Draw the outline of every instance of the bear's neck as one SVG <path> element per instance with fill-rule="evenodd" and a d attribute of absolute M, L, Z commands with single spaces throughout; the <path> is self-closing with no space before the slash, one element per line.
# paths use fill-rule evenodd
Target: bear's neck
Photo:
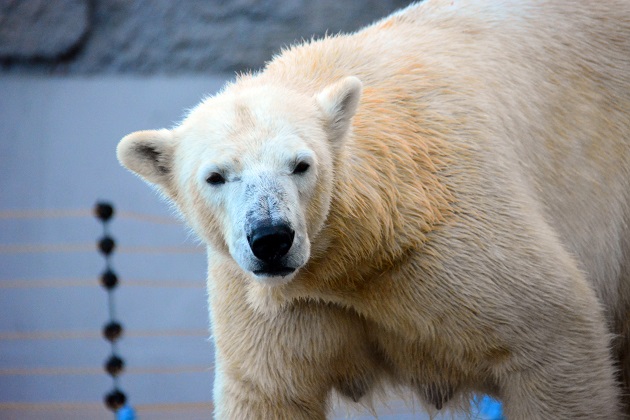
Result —
<path fill-rule="evenodd" d="M 332 202 L 325 227 L 315 240 L 311 262 L 308 266 L 313 287 L 334 290 L 363 287 L 367 279 L 398 265 L 413 252 L 419 251 L 434 230 L 443 223 L 450 212 L 451 196 L 443 181 L 442 171 L 446 164 L 443 138 L 437 131 L 423 132 L 421 127 L 410 126 L 410 121 L 427 121 L 417 115 L 417 109 L 412 106 L 408 109 L 398 106 L 389 110 L 385 104 L 399 103 L 401 95 L 393 101 L 366 87 L 360 108 L 354 118 L 352 130 L 341 154 L 337 157 Z"/>

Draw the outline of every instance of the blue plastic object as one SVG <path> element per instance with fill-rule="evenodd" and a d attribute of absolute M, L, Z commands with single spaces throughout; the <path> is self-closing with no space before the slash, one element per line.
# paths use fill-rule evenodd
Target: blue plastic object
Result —
<path fill-rule="evenodd" d="M 476 398 L 473 399 L 473 412 L 476 412 L 478 418 L 485 420 L 504 420 L 503 413 L 502 404 L 498 401 L 486 395 L 481 398 L 482 399 Z"/>
<path fill-rule="evenodd" d="M 117 411 L 116 416 L 116 420 L 136 420 L 136 417 L 135 412 L 131 406 L 126 405 L 122 407 Z"/>

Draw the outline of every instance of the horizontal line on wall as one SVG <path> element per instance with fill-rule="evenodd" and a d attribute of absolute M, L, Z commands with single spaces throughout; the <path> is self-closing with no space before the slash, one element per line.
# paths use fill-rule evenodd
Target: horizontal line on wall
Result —
<path fill-rule="evenodd" d="M 200 402 L 196 403 L 174 403 L 152 404 L 141 404 L 132 407 L 139 413 L 148 412 L 175 411 L 186 410 L 201 410 L 205 411 L 214 409 L 214 404 L 211 402 Z"/>
<path fill-rule="evenodd" d="M 103 375 L 107 374 L 102 367 L 52 367 L 48 368 L 40 367 L 35 368 L 6 368 L 0 369 L 0 376 L 74 376 Z M 169 374 L 209 373 L 213 371 L 213 365 L 201 365 L 197 366 L 176 366 L 166 367 L 162 366 L 148 367 L 126 367 L 122 373 L 124 375 Z"/>
<path fill-rule="evenodd" d="M 40 403 L 22 402 L 0 402 L 0 410 L 14 411 L 21 410 L 45 411 L 88 410 L 95 410 L 102 411 L 106 409 L 102 402 L 44 402 Z M 214 406 L 213 402 L 186 402 L 182 403 L 173 403 L 143 404 L 133 405 L 134 410 L 139 413 L 146 412 L 174 411 L 187 410 L 213 410 Z"/>
<path fill-rule="evenodd" d="M 0 289 L 22 289 L 45 288 L 82 287 L 101 287 L 99 280 L 95 279 L 65 278 L 67 279 L 34 279 L 12 280 L 0 280 Z M 154 280 L 130 279 L 128 280 L 120 280 L 119 285 L 125 287 L 159 288 L 205 289 L 205 282 L 200 279 L 199 281 L 181 280 Z"/>
<path fill-rule="evenodd" d="M 0 402 L 0 410 L 44 410 L 48 411 L 53 410 L 75 410 L 98 409 L 103 408 L 103 403 L 93 402 L 44 402 L 40 403 L 28 402 Z"/>
<path fill-rule="evenodd" d="M 21 210 L 17 209 L 15 210 L 0 210 L 0 220 L 25 219 L 47 219 L 70 218 L 84 218 L 89 217 L 97 219 L 92 209 L 25 209 Z M 159 224 L 174 225 L 182 225 L 182 223 L 175 218 L 127 211 L 115 211 L 113 221 L 117 218 L 134 220 Z"/>
<path fill-rule="evenodd" d="M 14 244 L 8 245 L 6 244 L 0 245 L 0 254 L 23 254 L 46 253 L 67 253 L 98 252 L 96 243 L 79 243 L 77 244 Z M 205 252 L 202 246 L 120 246 L 115 249 L 114 254 L 204 254 Z"/>
<path fill-rule="evenodd" d="M 80 339 L 104 339 L 100 331 L 84 330 L 73 331 L 69 330 L 67 331 L 29 331 L 7 332 L 0 332 L 0 341 L 35 340 L 57 340 Z M 123 338 L 149 338 L 172 337 L 209 337 L 209 330 L 199 329 L 191 330 L 177 329 L 172 330 L 159 330 L 155 331 L 149 330 L 124 330 L 123 334 Z"/>
<path fill-rule="evenodd" d="M 174 225 L 182 225 L 184 224 L 177 219 L 168 217 L 146 214 L 132 212 L 122 211 L 117 216 L 123 219 L 128 219 L 159 224 Z"/>
<path fill-rule="evenodd" d="M 96 218 L 93 211 L 89 209 L 15 209 L 11 210 L 0 210 L 0 219 L 43 219 L 66 218 L 77 218 L 92 217 Z"/>

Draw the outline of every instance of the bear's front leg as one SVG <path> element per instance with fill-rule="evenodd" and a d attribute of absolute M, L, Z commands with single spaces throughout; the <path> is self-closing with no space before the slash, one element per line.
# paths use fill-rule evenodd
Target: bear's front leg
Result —
<path fill-rule="evenodd" d="M 333 305 L 305 301 L 290 303 L 273 313 L 268 313 L 252 308 L 245 295 L 244 288 L 234 284 L 228 285 L 224 288 L 218 286 L 210 289 L 212 327 L 216 348 L 216 366 L 214 394 L 216 419 L 325 419 L 328 406 L 328 398 L 333 387 L 371 371 L 366 351 L 364 326 L 358 316 Z"/>
<path fill-rule="evenodd" d="M 516 357 L 523 364 L 519 367 L 501 375 L 504 384 L 502 391 L 506 418 L 517 420 L 549 419 L 566 420 L 613 420 L 623 418 L 619 406 L 619 390 L 615 381 L 615 374 L 609 347 L 609 337 L 603 317 L 598 315 L 598 303 L 593 296 L 588 299 L 575 298 L 572 302 L 567 302 L 562 306 L 558 305 L 558 312 L 553 323 L 542 329 L 529 331 L 532 338 L 524 347 L 524 352 Z"/>
<path fill-rule="evenodd" d="M 240 376 L 236 370 L 231 371 L 218 366 L 215 381 L 215 419 L 294 419 L 301 420 L 326 418 L 326 392 L 321 381 L 313 381 L 311 390 L 307 388 L 308 382 L 304 377 L 289 381 L 282 381 L 266 386 L 264 381 Z M 282 384 L 286 385 L 286 389 L 280 389 L 277 385 Z M 292 376 L 299 376 L 299 372 L 290 372 Z"/>

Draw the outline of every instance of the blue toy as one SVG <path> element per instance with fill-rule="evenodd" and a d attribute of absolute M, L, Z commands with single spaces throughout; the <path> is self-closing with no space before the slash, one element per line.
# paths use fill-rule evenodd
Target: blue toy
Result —
<path fill-rule="evenodd" d="M 136 420 L 135 412 L 131 406 L 127 405 L 126 405 L 122 407 L 116 412 L 116 420 Z"/>
<path fill-rule="evenodd" d="M 476 397 L 472 400 L 473 406 L 473 411 L 477 414 L 478 418 L 485 420 L 504 420 L 502 406 L 500 402 L 486 395 L 480 399 Z"/>

